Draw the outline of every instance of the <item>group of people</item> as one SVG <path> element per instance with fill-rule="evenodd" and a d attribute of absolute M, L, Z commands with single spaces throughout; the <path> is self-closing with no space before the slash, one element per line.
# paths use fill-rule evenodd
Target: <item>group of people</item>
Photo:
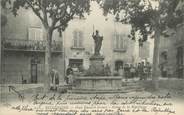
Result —
<path fill-rule="evenodd" d="M 72 65 L 68 65 L 68 69 L 67 67 L 66 72 L 65 80 L 67 84 L 74 84 L 75 80 L 75 76 L 80 75 L 84 75 L 85 77 L 86 74 L 91 75 L 88 73 L 90 69 L 88 70 L 84 70 L 83 66 L 81 65 L 78 66 L 74 64 L 75 65 L 70 66 Z M 110 76 L 111 74 L 111 70 L 109 65 L 107 63 L 104 67 L 103 65 L 103 75 L 106 76 Z"/>
<path fill-rule="evenodd" d="M 117 72 L 118 74 L 116 75 L 121 76 L 126 80 L 128 79 L 139 78 L 139 80 L 146 80 L 146 79 L 151 77 L 151 64 L 148 62 L 141 62 L 136 65 L 130 64 L 125 64 L 122 66 L 120 66 Z M 81 68 L 75 65 L 73 66 L 68 66 L 67 70 L 66 71 L 66 75 L 65 80 L 67 84 L 74 84 L 75 80 L 75 78 L 76 74 L 81 72 L 81 71 L 85 69 L 79 69 Z M 111 70 L 109 65 L 107 63 L 105 67 L 104 65 L 104 72 L 105 74 L 103 75 L 107 76 L 111 75 Z"/>
<path fill-rule="evenodd" d="M 145 80 L 150 77 L 151 77 L 151 66 L 149 62 L 143 63 L 145 62 L 140 62 L 142 63 L 138 63 L 136 66 L 132 64 L 128 65 L 130 64 L 125 64 L 123 68 L 123 66 L 120 66 L 120 68 L 118 70 L 119 75 L 126 79 L 126 80 L 128 79 L 135 78 L 139 78 L 141 80 Z"/>

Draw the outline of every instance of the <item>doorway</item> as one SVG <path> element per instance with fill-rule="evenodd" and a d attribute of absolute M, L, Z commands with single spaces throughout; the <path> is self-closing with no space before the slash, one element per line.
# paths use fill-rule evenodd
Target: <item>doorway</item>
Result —
<path fill-rule="evenodd" d="M 73 68 L 78 68 L 80 72 L 81 67 L 83 67 L 83 59 L 69 59 L 69 65 Z"/>
<path fill-rule="evenodd" d="M 39 61 L 38 56 L 33 56 L 33 58 L 31 60 L 31 83 L 37 83 L 38 81 L 38 64 L 40 63 L 40 59 Z"/>
<path fill-rule="evenodd" d="M 31 83 L 37 83 L 37 71 L 38 67 L 37 69 L 37 64 L 31 64 Z"/>
<path fill-rule="evenodd" d="M 123 61 L 119 60 L 117 61 L 115 61 L 115 70 L 118 71 L 122 65 L 123 68 L 123 63 L 124 65 Z"/>

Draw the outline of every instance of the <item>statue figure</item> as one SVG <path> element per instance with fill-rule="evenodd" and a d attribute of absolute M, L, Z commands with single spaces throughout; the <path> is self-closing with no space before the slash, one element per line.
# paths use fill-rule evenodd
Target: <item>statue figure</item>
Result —
<path fill-rule="evenodd" d="M 100 55 L 100 51 L 102 44 L 103 36 L 101 36 L 100 37 L 99 32 L 100 31 L 96 30 L 96 34 L 94 36 L 94 32 L 92 36 L 94 40 L 95 44 L 95 51 L 94 55 Z"/>

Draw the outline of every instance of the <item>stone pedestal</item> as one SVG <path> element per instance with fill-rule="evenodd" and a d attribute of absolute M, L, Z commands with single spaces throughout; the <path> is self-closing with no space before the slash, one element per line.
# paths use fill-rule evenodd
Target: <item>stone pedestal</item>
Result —
<path fill-rule="evenodd" d="M 107 76 L 89 76 L 87 77 L 77 77 L 76 80 L 76 86 L 72 88 L 73 89 L 68 92 L 71 93 L 77 93 L 81 94 L 82 93 L 87 94 L 104 93 L 122 93 L 121 86 L 121 77 Z"/>
<path fill-rule="evenodd" d="M 111 76 L 103 76 L 105 75 L 104 70 L 104 65 L 103 63 L 104 57 L 100 55 L 93 55 L 90 59 L 90 67 L 86 75 L 87 76 L 81 77 L 83 76 L 79 76 L 75 78 L 76 80 L 76 86 L 72 88 L 72 93 L 109 93 L 120 92 L 121 86 L 121 77 Z"/>
<path fill-rule="evenodd" d="M 90 59 L 90 68 L 89 66 L 88 73 L 86 73 L 90 76 L 100 76 L 104 75 L 104 64 L 103 63 L 104 57 L 100 55 L 95 56 L 97 55 L 93 55 Z"/>

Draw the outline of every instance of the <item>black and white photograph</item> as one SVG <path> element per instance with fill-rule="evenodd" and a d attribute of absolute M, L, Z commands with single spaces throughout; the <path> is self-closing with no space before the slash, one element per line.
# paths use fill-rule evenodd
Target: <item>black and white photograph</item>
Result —
<path fill-rule="evenodd" d="M 0 0 L 1 13 L 0 40 L 0 115 L 184 115 L 184 0 Z"/>

